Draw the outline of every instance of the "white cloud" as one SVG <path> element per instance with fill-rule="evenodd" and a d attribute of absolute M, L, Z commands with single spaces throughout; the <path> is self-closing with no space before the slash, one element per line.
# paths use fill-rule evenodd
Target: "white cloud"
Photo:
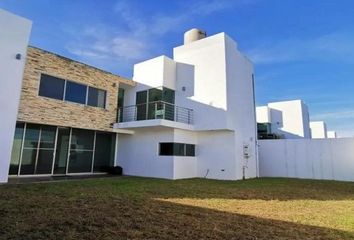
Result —
<path fill-rule="evenodd" d="M 340 31 L 308 39 L 303 39 L 295 38 L 278 41 L 271 41 L 260 45 L 256 48 L 248 51 L 248 55 L 253 62 L 260 64 L 268 64 L 288 62 L 298 61 L 315 60 L 323 61 L 336 59 L 340 61 L 349 62 L 354 62 L 353 56 L 354 54 L 354 43 L 352 40 L 354 37 L 353 33 L 340 32 Z"/>
<path fill-rule="evenodd" d="M 204 17 L 219 11 L 229 9 L 238 5 L 253 3 L 256 0 L 248 0 L 230 1 L 226 0 L 202 1 L 191 2 L 186 8 L 185 4 L 171 13 L 146 13 L 139 7 L 138 2 L 123 0 L 125 1 L 119 1 L 114 5 L 113 10 L 117 16 L 117 25 L 110 26 L 99 23 L 95 25 L 85 26 L 79 31 L 73 28 L 71 34 L 74 40 L 68 43 L 66 47 L 68 51 L 77 56 L 83 61 L 96 65 L 98 61 L 101 67 L 105 60 L 111 64 L 112 61 L 131 68 L 132 64 L 153 56 L 155 52 L 161 51 L 164 45 L 160 38 L 171 32 L 177 32 L 181 31 L 185 23 L 197 17 Z"/>

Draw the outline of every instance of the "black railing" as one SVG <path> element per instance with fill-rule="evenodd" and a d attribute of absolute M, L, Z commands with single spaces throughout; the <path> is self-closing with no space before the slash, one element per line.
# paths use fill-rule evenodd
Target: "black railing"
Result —
<path fill-rule="evenodd" d="M 146 120 L 157 119 L 162 119 L 184 123 L 189 124 L 193 124 L 193 110 L 186 108 L 177 106 L 173 104 L 161 101 L 153 102 L 135 105 L 123 107 L 118 109 L 118 122 L 126 122 Z"/>

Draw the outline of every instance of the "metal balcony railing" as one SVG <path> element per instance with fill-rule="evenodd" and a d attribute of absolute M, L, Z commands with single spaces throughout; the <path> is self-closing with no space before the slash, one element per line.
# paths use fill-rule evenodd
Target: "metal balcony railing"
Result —
<path fill-rule="evenodd" d="M 178 122 L 189 124 L 193 124 L 193 110 L 186 108 L 177 106 L 173 104 L 162 101 L 157 101 L 153 102 L 123 107 L 118 109 L 118 122 L 126 122 L 146 120 L 157 119 L 163 119 Z"/>

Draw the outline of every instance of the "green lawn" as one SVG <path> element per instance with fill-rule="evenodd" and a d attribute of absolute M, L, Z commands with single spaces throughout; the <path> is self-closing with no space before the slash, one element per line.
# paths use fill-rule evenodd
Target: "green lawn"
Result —
<path fill-rule="evenodd" d="M 119 177 L 58 182 L 17 185 L 0 185 L 0 239 L 142 239 L 311 239 L 354 239 L 354 183 L 284 179 L 258 179 L 242 181 L 221 181 L 198 179 L 173 181 L 143 178 Z"/>

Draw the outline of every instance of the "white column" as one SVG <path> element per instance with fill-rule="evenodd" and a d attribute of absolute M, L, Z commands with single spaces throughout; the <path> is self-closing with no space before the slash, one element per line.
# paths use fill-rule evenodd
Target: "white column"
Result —
<path fill-rule="evenodd" d="M 22 18 L 0 9 L 0 82 L 0 183 L 6 183 L 8 179 L 8 173 L 10 164 L 12 147 L 20 98 L 21 89 L 28 42 L 32 24 L 29 20 Z"/>

